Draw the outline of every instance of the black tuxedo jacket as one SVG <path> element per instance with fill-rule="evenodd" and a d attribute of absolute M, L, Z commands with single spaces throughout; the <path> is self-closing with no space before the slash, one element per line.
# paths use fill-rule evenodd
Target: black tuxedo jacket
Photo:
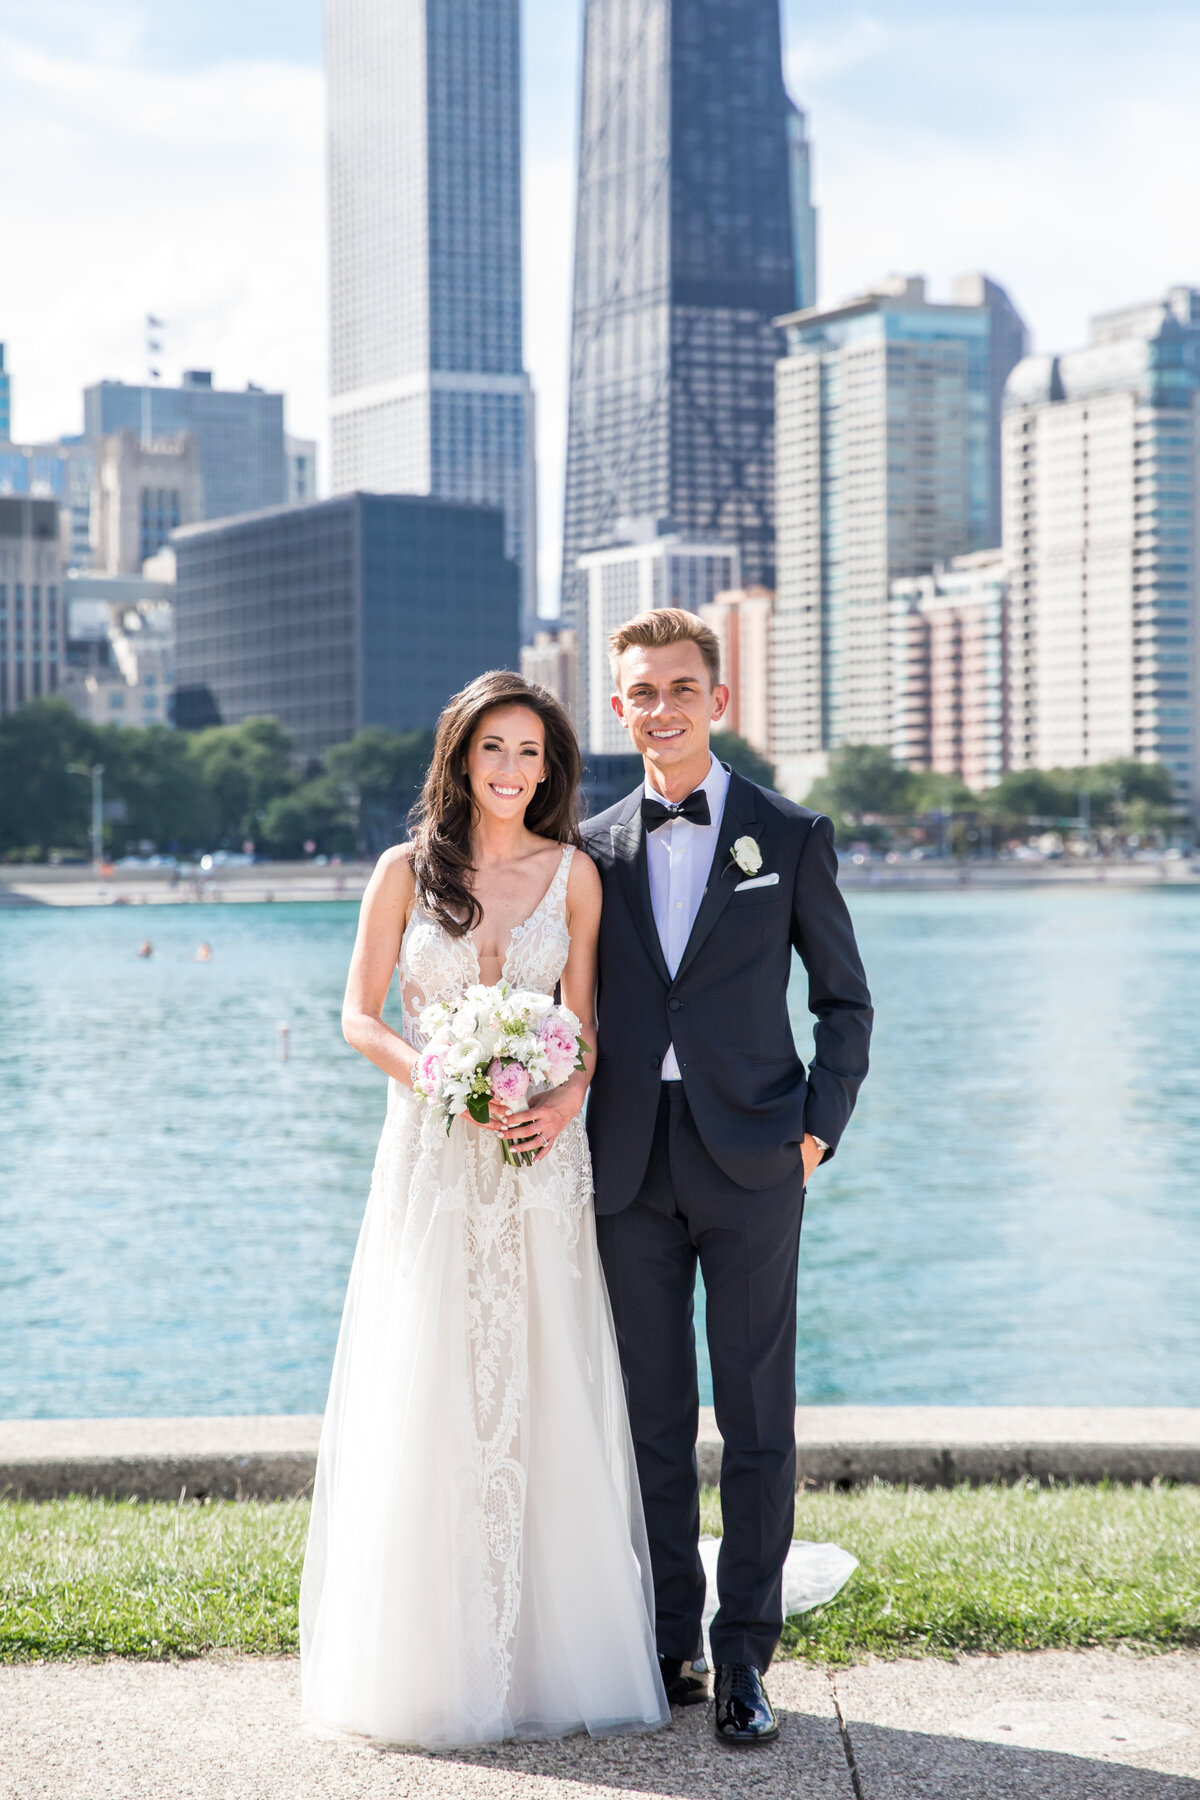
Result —
<path fill-rule="evenodd" d="M 744 1189 L 763 1190 L 784 1184 L 801 1166 L 801 1140 L 809 1130 L 835 1149 L 866 1073 L 873 1010 L 849 915 L 838 887 L 831 821 L 733 773 L 708 883 L 677 974 L 670 979 L 653 915 L 639 790 L 583 826 L 583 843 L 602 875 L 603 905 L 599 939 L 598 1056 L 587 1112 L 599 1214 L 621 1211 L 635 1197 L 648 1165 L 666 1049 L 674 1043 L 689 1107 L 707 1152 L 724 1176 Z M 807 1070 L 797 1054 L 786 1006 L 793 948 L 809 974 L 809 1007 L 816 1019 L 814 1059 Z M 751 836 L 762 852 L 760 875 L 779 879 L 752 887 L 730 856 L 733 842 Z"/>

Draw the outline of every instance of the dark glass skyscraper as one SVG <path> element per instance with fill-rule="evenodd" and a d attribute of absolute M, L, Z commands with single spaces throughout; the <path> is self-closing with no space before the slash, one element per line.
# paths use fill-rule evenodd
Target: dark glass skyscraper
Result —
<path fill-rule="evenodd" d="M 686 536 L 737 543 L 746 581 L 773 582 L 773 367 L 784 346 L 770 321 L 793 308 L 798 288 L 792 185 L 801 164 L 788 154 L 791 107 L 783 83 L 778 0 L 587 0 L 577 206 L 570 406 L 564 527 L 563 614 L 573 623 L 579 603 L 578 555 L 612 537 L 620 518 L 653 516 Z"/>

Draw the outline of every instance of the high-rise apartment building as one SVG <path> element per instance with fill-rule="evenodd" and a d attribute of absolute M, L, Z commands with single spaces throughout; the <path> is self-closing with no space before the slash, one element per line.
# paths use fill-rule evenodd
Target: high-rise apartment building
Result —
<path fill-rule="evenodd" d="M 38 698 L 54 695 L 58 692 L 65 627 L 65 604 L 62 593 L 66 570 L 60 508 L 53 499 L 14 497 L 0 498 L 0 716 Z"/>
<path fill-rule="evenodd" d="M 1000 419 L 998 385 L 1025 344 L 1024 328 L 1003 291 L 984 277 L 967 277 L 953 303 L 932 302 L 920 277 L 895 277 L 841 306 L 797 313 L 785 320 L 789 354 L 778 364 L 776 436 L 777 576 L 772 687 L 772 750 L 783 791 L 803 795 L 828 749 L 846 742 L 891 742 L 890 593 L 893 581 L 921 574 L 956 556 L 995 546 Z"/>
<path fill-rule="evenodd" d="M 659 535 L 649 522 L 630 522 L 629 540 L 586 554 L 579 559 L 579 570 L 586 583 L 581 638 L 587 646 L 580 683 L 584 717 L 580 722 L 581 741 L 589 753 L 619 754 L 629 749 L 628 735 L 610 707 L 612 690 L 607 643 L 612 630 L 641 612 L 670 605 L 701 614 L 720 592 L 740 587 L 740 555 L 736 545 L 691 541 L 675 534 Z"/>
<path fill-rule="evenodd" d="M 1180 286 L 1157 301 L 1094 318 L 1089 348 L 1063 355 L 1030 357 L 1019 365 L 1008 382 L 1004 428 L 1005 496 L 1004 543 L 1010 582 L 1011 759 L 1014 767 L 1089 765 L 1127 756 L 1168 765 L 1180 794 L 1200 804 L 1200 679 L 1197 625 L 1200 614 L 1200 290 Z"/>
<path fill-rule="evenodd" d="M 954 775 L 975 790 L 996 784 L 1007 768 L 1008 718 L 1007 591 L 1002 551 L 988 550 L 957 558 L 925 575 L 892 584 L 891 653 L 892 677 L 892 748 L 896 761 L 909 769 Z"/>
<path fill-rule="evenodd" d="M 203 486 L 204 518 L 224 518 L 286 503 L 287 479 L 284 438 L 283 397 L 250 385 L 242 392 L 214 388 L 211 371 L 185 371 L 179 388 L 104 381 L 84 390 L 84 438 L 94 446 L 101 438 L 128 430 L 146 445 L 187 434 L 195 438 Z"/>
<path fill-rule="evenodd" d="M 91 523 L 92 486 L 95 462 L 94 447 L 77 438 L 63 438 L 56 443 L 29 445 L 0 441 L 0 494 L 55 499 L 68 519 L 67 555 L 71 569 L 89 569 L 92 556 Z"/>
<path fill-rule="evenodd" d="M 519 654 L 519 571 L 505 555 L 503 516 L 495 509 L 412 496 L 359 494 L 181 529 L 172 539 L 177 561 L 175 598 L 178 723 L 236 723 L 250 716 L 274 715 L 291 731 L 298 754 L 311 758 L 371 723 L 399 731 L 432 727 L 449 696 L 487 668 L 517 666 Z"/>
<path fill-rule="evenodd" d="M 536 615 L 536 552 L 533 408 L 522 352 L 519 0 L 329 0 L 326 9 L 329 137 L 332 491 L 404 492 L 501 506 L 508 554 L 521 568 L 527 637 Z"/>
<path fill-rule="evenodd" d="M 814 291 L 815 230 L 808 190 L 808 148 L 803 119 L 786 94 L 782 71 L 778 0 L 586 0 L 562 581 L 562 615 L 571 624 L 581 612 L 586 588 L 578 558 L 611 539 L 618 518 L 656 516 L 686 539 L 737 545 L 746 580 L 771 584 L 774 576 L 773 366 L 783 347 L 772 320 Z"/>
<path fill-rule="evenodd" d="M 134 432 L 125 430 L 103 439 L 97 444 L 93 496 L 93 568 L 100 574 L 113 577 L 141 575 L 143 564 L 161 550 L 175 530 L 205 518 L 202 478 L 195 439 L 188 435 L 172 440 L 143 444 Z"/>

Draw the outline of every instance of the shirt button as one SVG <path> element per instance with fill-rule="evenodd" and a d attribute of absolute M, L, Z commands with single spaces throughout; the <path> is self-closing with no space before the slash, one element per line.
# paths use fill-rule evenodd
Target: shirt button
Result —
<path fill-rule="evenodd" d="M 676 900 L 675 905 L 676 910 L 682 909 L 682 902 Z"/>

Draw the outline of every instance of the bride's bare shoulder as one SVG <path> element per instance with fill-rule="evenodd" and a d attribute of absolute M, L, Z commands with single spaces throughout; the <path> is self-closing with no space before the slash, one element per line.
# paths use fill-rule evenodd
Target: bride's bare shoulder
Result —
<path fill-rule="evenodd" d="M 567 905 L 572 911 L 580 907 L 599 910 L 602 894 L 601 878 L 595 865 L 586 853 L 579 853 L 572 857 L 567 883 Z"/>
<path fill-rule="evenodd" d="M 412 846 L 408 842 L 388 848 L 378 859 L 368 885 L 368 893 L 384 905 L 398 907 L 407 912 L 415 895 L 415 877 L 412 864 Z"/>

